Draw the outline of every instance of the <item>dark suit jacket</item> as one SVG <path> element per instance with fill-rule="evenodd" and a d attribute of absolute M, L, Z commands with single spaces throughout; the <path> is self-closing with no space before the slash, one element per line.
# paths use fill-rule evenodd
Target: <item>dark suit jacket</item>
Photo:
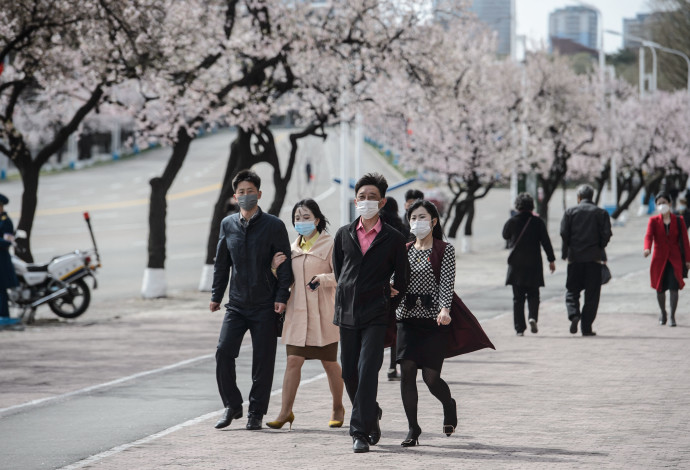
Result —
<path fill-rule="evenodd" d="M 229 297 L 229 304 L 236 307 L 273 307 L 274 302 L 287 303 L 290 294 L 289 289 L 293 281 L 292 266 L 290 259 L 291 247 L 285 226 L 281 220 L 272 215 L 264 213 L 259 208 L 259 214 L 250 220 L 246 228 L 240 221 L 240 213 L 236 213 L 224 218 L 221 224 L 220 236 L 214 266 L 214 276 L 212 290 L 212 301 L 220 303 L 227 285 L 231 270 Z M 271 271 L 271 261 L 276 252 L 285 253 L 288 259 L 278 267 L 276 278 Z"/>
<path fill-rule="evenodd" d="M 407 252 L 403 235 L 386 223 L 382 223 L 382 228 L 365 254 L 362 254 L 356 231 L 359 218 L 351 224 L 340 228 L 334 237 L 333 260 L 334 272 L 337 282 L 334 324 L 347 327 L 360 327 L 373 324 L 387 325 L 391 306 L 390 289 L 391 276 L 395 273 L 394 286 L 400 293 L 392 302 L 397 302 L 405 294 L 408 276 Z"/>
<path fill-rule="evenodd" d="M 598 207 L 589 200 L 582 200 L 578 205 L 567 209 L 561 222 L 560 232 L 563 244 L 562 249 L 562 259 L 566 259 L 570 262 L 597 262 L 606 260 L 605 249 L 612 234 L 609 214 L 603 209 Z"/>

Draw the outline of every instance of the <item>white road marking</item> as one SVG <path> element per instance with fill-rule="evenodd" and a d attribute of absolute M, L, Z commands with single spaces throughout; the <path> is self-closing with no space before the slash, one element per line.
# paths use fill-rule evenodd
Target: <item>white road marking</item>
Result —
<path fill-rule="evenodd" d="M 11 411 L 15 411 L 21 409 L 78 395 L 113 386 L 132 380 L 194 363 L 203 360 L 215 357 L 215 354 L 207 354 L 175 363 L 159 368 L 142 372 L 110 381 L 59 395 L 33 400 L 28 402 L 0 409 L 0 415 Z"/>
<path fill-rule="evenodd" d="M 200 423 L 208 419 L 220 414 L 225 410 L 221 409 L 213 412 L 208 413 L 168 428 L 135 441 L 117 446 L 110 449 L 59 469 L 57 470 L 76 470 L 96 463 L 102 460 L 137 446 L 145 444 L 187 427 Z M 324 378 L 326 374 L 322 373 L 309 379 L 300 381 L 300 386 L 308 384 Z M 282 388 L 271 392 L 271 397 L 282 392 Z M 243 406 L 248 405 L 248 401 L 244 401 Z"/>

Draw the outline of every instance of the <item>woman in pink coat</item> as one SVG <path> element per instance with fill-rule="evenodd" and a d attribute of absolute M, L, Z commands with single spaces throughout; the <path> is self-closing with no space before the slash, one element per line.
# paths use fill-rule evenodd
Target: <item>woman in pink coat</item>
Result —
<path fill-rule="evenodd" d="M 302 366 L 306 359 L 320 359 L 326 372 L 333 400 L 332 414 L 329 423 L 329 427 L 342 427 L 345 410 L 342 402 L 343 388 L 342 370 L 337 361 L 339 328 L 333 324 L 336 282 L 332 264 L 333 238 L 324 230 L 328 222 L 315 200 L 305 199 L 295 205 L 292 212 L 292 223 L 299 235 L 292 245 L 291 258 L 295 281 L 287 305 L 281 341 L 286 344 L 287 362 L 283 385 L 281 412 L 275 420 L 266 423 L 269 428 L 280 429 L 288 421 L 291 427 L 294 420 L 293 406 L 300 380 Z M 276 268 L 287 259 L 284 254 L 279 253 L 273 258 L 272 269 Z"/>
<path fill-rule="evenodd" d="M 666 193 L 660 193 L 655 200 L 659 214 L 650 218 L 648 224 L 644 242 L 644 256 L 648 257 L 652 253 L 652 259 L 650 269 L 651 285 L 657 292 L 657 298 L 661 311 L 658 324 L 663 325 L 667 324 L 666 299 L 665 291 L 670 290 L 670 326 L 675 328 L 676 324 L 675 314 L 678 303 L 678 291 L 684 287 L 683 274 L 683 267 L 690 267 L 690 247 L 687 230 L 682 217 L 672 214 L 670 210 L 670 196 Z M 684 251 L 684 257 L 680 254 Z"/>

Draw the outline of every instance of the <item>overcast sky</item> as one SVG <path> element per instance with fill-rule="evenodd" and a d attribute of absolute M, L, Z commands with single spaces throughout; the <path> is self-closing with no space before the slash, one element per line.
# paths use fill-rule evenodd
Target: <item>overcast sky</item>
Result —
<path fill-rule="evenodd" d="M 550 11 L 570 5 L 577 5 L 579 2 L 563 0 L 516 0 L 517 34 L 525 34 L 528 38 L 528 48 L 532 48 L 532 41 L 546 42 L 548 37 L 548 18 Z M 589 3 L 599 8 L 603 16 L 604 28 L 622 32 L 622 18 L 633 18 L 638 13 L 649 12 L 649 0 L 591 0 Z M 614 52 L 622 47 L 622 39 L 616 35 L 604 34 L 604 49 L 608 52 Z"/>

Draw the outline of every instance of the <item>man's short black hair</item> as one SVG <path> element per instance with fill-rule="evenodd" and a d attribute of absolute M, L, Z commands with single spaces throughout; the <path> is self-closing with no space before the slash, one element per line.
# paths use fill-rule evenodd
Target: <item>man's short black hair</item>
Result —
<path fill-rule="evenodd" d="M 357 194 L 359 190 L 362 186 L 368 185 L 372 185 L 377 187 L 380 193 L 381 198 L 384 198 L 387 190 L 388 186 L 386 179 L 381 174 L 377 173 L 368 173 L 361 177 L 357 182 L 355 186 L 355 194 Z"/>
<path fill-rule="evenodd" d="M 243 170 L 238 172 L 232 182 L 233 192 L 237 192 L 237 187 L 242 181 L 247 181 L 255 185 L 257 190 L 260 190 L 261 180 L 259 176 L 255 172 L 251 170 Z"/>
<path fill-rule="evenodd" d="M 411 189 L 405 192 L 405 201 L 412 200 L 424 199 L 424 195 L 422 191 L 415 189 Z"/>

